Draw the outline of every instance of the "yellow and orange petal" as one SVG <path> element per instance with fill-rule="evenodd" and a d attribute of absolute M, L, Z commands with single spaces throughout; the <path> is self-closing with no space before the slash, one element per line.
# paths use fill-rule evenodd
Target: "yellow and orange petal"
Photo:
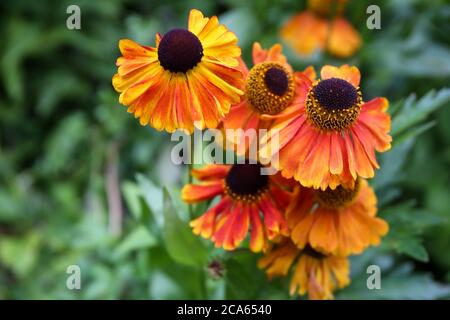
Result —
<path fill-rule="evenodd" d="M 346 2 L 344 1 L 312 1 L 309 5 L 309 10 L 304 11 L 294 16 L 285 23 L 280 31 L 281 38 L 297 53 L 301 55 L 310 55 L 316 50 L 325 50 L 338 57 L 343 58 L 350 57 L 360 48 L 362 41 L 360 35 L 348 21 L 340 15 Z M 338 2 L 337 11 L 337 16 L 333 18 L 326 17 L 330 14 L 332 2 Z"/>
<path fill-rule="evenodd" d="M 261 166 L 257 164 L 237 164 L 232 166 L 216 165 L 209 165 L 204 168 L 194 170 L 192 174 L 200 180 L 200 184 L 187 184 L 182 190 L 182 199 L 189 203 L 196 203 L 213 199 L 220 195 L 220 201 L 190 223 L 194 233 L 214 242 L 216 247 L 221 247 L 227 250 L 234 250 L 245 240 L 250 230 L 249 248 L 256 253 L 266 249 L 268 241 L 279 235 L 288 235 L 289 231 L 284 216 L 284 211 L 290 201 L 290 193 L 279 185 L 279 181 L 272 177 L 260 175 Z"/>
<path fill-rule="evenodd" d="M 362 41 L 361 37 L 358 32 L 345 18 L 340 17 L 336 17 L 333 21 L 329 33 L 329 38 L 327 46 L 327 50 L 332 54 L 337 57 L 344 58 L 350 57 L 361 47 Z"/>
<path fill-rule="evenodd" d="M 342 288 L 346 286 L 350 283 L 349 273 L 350 269 L 350 264 L 347 257 L 329 256 L 317 258 L 304 253 L 299 259 L 291 281 L 290 290 L 291 295 L 297 292 L 301 295 L 308 294 L 310 300 L 319 300 L 332 299 L 334 298 L 333 293 L 337 288 Z"/>
<path fill-rule="evenodd" d="M 350 282 L 349 274 L 350 270 L 349 258 L 329 255 L 325 255 L 308 248 L 302 251 L 295 246 L 290 239 L 286 238 L 277 244 L 258 261 L 258 267 L 266 269 L 266 273 L 269 279 L 276 276 L 287 276 L 290 270 L 292 270 L 292 275 L 290 283 L 290 294 L 293 295 L 297 293 L 300 295 L 308 294 L 309 299 L 315 300 L 332 299 L 334 290 L 347 286 Z"/>
<path fill-rule="evenodd" d="M 291 232 L 292 241 L 301 249 L 309 245 L 316 250 L 324 253 L 342 256 L 353 254 L 359 254 L 369 246 L 379 244 L 382 236 L 386 235 L 389 229 L 388 225 L 383 219 L 376 217 L 377 210 L 375 193 L 365 180 L 359 179 L 353 191 L 339 186 L 337 189 L 324 191 L 301 188 L 297 189 L 292 202 L 287 211 L 287 219 Z"/>
<path fill-rule="evenodd" d="M 238 58 L 240 54 L 236 36 L 219 23 L 217 17 L 205 18 L 200 11 L 192 9 L 189 16 L 188 29 L 174 29 L 166 33 L 163 37 L 156 35 L 156 47 L 143 46 L 127 39 L 121 40 L 119 46 L 122 56 L 117 59 L 118 72 L 114 75 L 112 82 L 116 91 L 120 92 L 119 102 L 128 107 L 128 111 L 140 119 L 141 126 L 149 124 L 156 129 L 172 132 L 179 128 L 192 133 L 195 124 L 200 128 L 215 128 L 219 122 L 229 111 L 231 105 L 239 102 L 243 86 L 243 76 L 238 67 Z"/>
<path fill-rule="evenodd" d="M 324 190 L 328 188 L 335 189 L 339 184 L 351 188 L 358 176 L 364 178 L 372 178 L 379 167 L 374 151 L 383 152 L 390 149 L 392 139 L 388 133 L 390 129 L 390 117 L 387 112 L 388 102 L 386 98 L 376 98 L 368 102 L 363 102 L 359 88 L 360 74 L 357 68 L 344 65 L 340 67 L 324 66 L 321 71 L 321 80 L 311 81 L 308 76 L 298 77 L 308 90 L 300 91 L 307 97 L 303 97 L 304 104 L 288 117 L 280 117 L 272 126 L 268 134 L 261 139 L 260 157 L 265 161 L 272 159 L 272 165 L 280 171 L 285 178 L 294 178 L 304 186 Z M 268 151 L 266 146 L 271 145 L 272 136 L 279 139 L 280 148 Z M 324 107 L 317 101 L 318 96 L 328 104 Z M 342 108 L 342 103 L 353 101 L 348 107 Z M 320 95 L 314 93 L 321 83 L 324 84 L 319 91 Z M 346 94 L 340 94 L 340 90 Z"/>
<path fill-rule="evenodd" d="M 327 40 L 328 28 L 328 21 L 317 15 L 311 11 L 304 11 L 289 19 L 280 31 L 280 35 L 283 41 L 291 47 L 294 51 L 300 55 L 311 55 L 315 50 L 324 49 Z"/>

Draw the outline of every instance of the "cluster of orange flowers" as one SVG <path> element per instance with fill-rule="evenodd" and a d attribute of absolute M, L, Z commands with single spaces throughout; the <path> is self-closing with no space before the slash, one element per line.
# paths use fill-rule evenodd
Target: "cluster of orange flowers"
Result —
<path fill-rule="evenodd" d="M 372 178 L 378 166 L 374 151 L 383 152 L 390 148 L 390 118 L 387 112 L 388 102 L 385 98 L 378 98 L 365 102 L 360 89 L 360 71 L 354 66 L 323 66 L 319 77 L 312 66 L 297 72 L 289 65 L 278 43 L 266 51 L 256 42 L 253 47 L 253 66 L 247 67 L 241 58 L 236 36 L 223 25 L 219 24 L 217 17 L 206 18 L 199 10 L 191 10 L 187 29 L 173 29 L 163 36 L 156 34 L 156 47 L 142 46 L 130 40 L 121 40 L 119 45 L 122 55 L 117 61 L 118 71 L 113 78 L 113 86 L 120 94 L 119 101 L 145 125 L 170 132 L 179 129 L 192 132 L 195 124 L 199 129 L 211 128 L 234 129 L 267 129 L 266 133 L 259 142 L 259 162 L 233 165 L 213 164 L 191 171 L 199 183 L 183 186 L 182 197 L 185 202 L 194 203 L 218 199 L 206 212 L 191 222 L 194 233 L 213 241 L 216 246 L 230 251 L 240 246 L 248 246 L 251 251 L 265 253 L 258 265 L 265 269 L 269 277 L 286 275 L 292 270 L 290 293 L 308 294 L 312 299 L 328 299 L 333 297 L 333 291 L 349 283 L 349 255 L 358 254 L 371 245 L 377 245 L 388 230 L 387 222 L 377 217 L 376 195 L 365 179 Z M 274 175 L 261 175 L 263 156 L 278 172 Z M 279 139 L 279 147 L 274 150 L 264 150 L 276 133 Z M 282 34 L 288 34 L 292 27 L 287 25 Z"/>

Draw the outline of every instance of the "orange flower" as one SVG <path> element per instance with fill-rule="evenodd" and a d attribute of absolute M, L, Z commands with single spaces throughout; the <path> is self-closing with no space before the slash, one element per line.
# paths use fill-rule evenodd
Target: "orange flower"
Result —
<path fill-rule="evenodd" d="M 348 258 L 337 256 L 325 255 L 308 247 L 303 250 L 299 250 L 289 238 L 284 238 L 268 252 L 258 262 L 258 267 L 266 269 L 266 273 L 269 278 L 276 276 L 286 276 L 291 268 L 294 270 L 290 284 L 290 294 L 294 295 L 296 292 L 301 295 L 308 293 L 309 299 L 315 300 L 322 299 L 333 299 L 333 291 L 337 288 L 342 288 L 346 286 L 350 283 L 349 273 L 350 269 L 350 264 Z"/>
<path fill-rule="evenodd" d="M 339 68 L 332 66 L 324 66 L 321 71 L 321 80 L 314 81 L 312 72 L 309 77 L 303 76 L 303 91 L 305 103 L 286 116 L 282 116 L 272 125 L 271 130 L 261 141 L 260 157 L 265 157 L 267 162 L 272 156 L 272 166 L 282 171 L 282 175 L 287 178 L 293 177 L 304 186 L 325 189 L 329 188 L 333 189 L 342 184 L 348 188 L 352 188 L 357 177 L 370 178 L 374 177 L 374 169 L 379 168 L 374 151 L 383 152 L 390 149 L 392 139 L 388 134 L 390 127 L 390 116 L 386 111 L 388 107 L 388 101 L 384 98 L 376 98 L 368 102 L 363 102 L 361 92 L 359 88 L 360 78 L 360 73 L 357 68 L 344 65 Z M 270 141 L 275 134 L 280 141 L 280 149 L 269 152 L 267 148 L 271 145 Z"/>
<path fill-rule="evenodd" d="M 289 193 L 280 186 L 281 180 L 275 176 L 261 175 L 261 165 L 255 164 L 216 165 L 212 164 L 200 169 L 192 169 L 192 175 L 202 182 L 198 185 L 188 184 L 182 190 L 182 199 L 189 203 L 195 203 L 213 199 L 217 196 L 221 197 L 220 201 L 201 216 L 190 222 L 194 233 L 207 239 L 211 238 L 216 247 L 222 247 L 226 250 L 234 250 L 245 238 L 251 226 L 250 249 L 255 252 L 265 250 L 267 246 L 267 239 L 271 240 L 278 235 L 288 235 L 288 229 L 283 215 L 289 201 Z"/>
<path fill-rule="evenodd" d="M 296 93 L 296 79 L 291 67 L 287 62 L 286 58 L 282 53 L 282 47 L 278 43 L 267 50 L 262 49 L 259 43 L 254 43 L 253 48 L 253 66 L 250 71 L 242 60 L 240 60 L 240 67 L 246 80 L 245 93 L 240 103 L 231 107 L 231 111 L 223 120 L 223 129 L 243 129 L 243 137 L 232 137 L 232 143 L 237 146 L 237 154 L 242 155 L 255 140 L 258 136 L 258 129 L 263 129 L 268 127 L 272 120 L 270 119 L 264 120 L 264 115 L 273 115 L 278 114 L 284 110 L 289 106 L 302 103 Z M 251 129 L 255 130 L 256 135 L 249 134 Z M 244 137 L 248 137 L 247 143 L 241 141 Z"/>
<path fill-rule="evenodd" d="M 379 245 L 381 237 L 388 233 L 388 224 L 383 220 L 377 217 L 376 196 L 374 192 L 365 180 L 358 179 L 354 189 L 346 189 L 340 186 L 334 190 L 329 189 L 325 191 L 309 189 L 299 187 L 295 192 L 293 199 L 286 213 L 288 224 L 291 229 L 291 237 L 293 241 L 300 249 L 309 246 L 318 251 L 334 255 L 345 256 L 352 254 L 359 254 L 370 245 Z"/>
<path fill-rule="evenodd" d="M 200 128 L 215 128 L 223 116 L 229 112 L 231 104 L 239 102 L 243 86 L 242 75 L 238 68 L 238 58 L 241 52 L 240 48 L 236 45 L 238 40 L 235 35 L 218 22 L 218 17 L 204 18 L 201 12 L 195 9 L 190 11 L 188 29 L 174 29 L 166 33 L 163 37 L 156 35 L 156 47 L 142 46 L 128 39 L 120 40 L 119 45 L 122 56 L 117 59 L 118 72 L 114 75 L 112 82 L 116 91 L 120 92 L 119 102 L 128 107 L 128 112 L 134 113 L 135 117 L 140 119 L 141 126 L 149 124 L 156 129 L 172 132 L 178 129 L 184 129 L 192 133 L 195 121 Z"/>
<path fill-rule="evenodd" d="M 352 55 L 361 47 L 361 39 L 358 33 L 347 20 L 340 15 L 343 11 L 345 1 L 338 1 L 337 16 L 330 21 L 327 18 L 330 14 L 331 7 L 334 1 L 309 1 L 308 10 L 301 12 L 290 19 L 286 23 L 282 28 L 280 32 L 282 39 L 294 49 L 299 55 L 308 55 L 312 53 L 317 49 L 326 50 L 335 56 L 344 58 Z"/>

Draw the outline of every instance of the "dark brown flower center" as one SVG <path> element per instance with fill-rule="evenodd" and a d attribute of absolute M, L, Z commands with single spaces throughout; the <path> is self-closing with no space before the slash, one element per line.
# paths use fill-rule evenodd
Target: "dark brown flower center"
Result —
<path fill-rule="evenodd" d="M 173 29 L 165 34 L 160 41 L 158 48 L 158 58 L 161 65 L 164 69 L 173 72 L 182 72 L 184 73 L 193 68 L 200 62 L 203 55 L 203 48 L 199 38 L 191 32 L 185 29 Z"/>
<path fill-rule="evenodd" d="M 345 188 L 343 186 L 339 186 L 333 190 L 328 188 L 324 191 L 318 189 L 316 192 L 317 199 L 320 205 L 324 207 L 335 209 L 341 208 L 346 206 L 353 202 L 353 201 L 357 196 L 359 192 L 360 188 L 360 183 L 358 178 L 355 182 L 355 185 L 353 189 Z"/>
<path fill-rule="evenodd" d="M 244 200 L 253 200 L 261 194 L 266 191 L 269 179 L 267 175 L 262 175 L 261 170 L 262 166 L 259 164 L 235 164 L 229 171 L 225 179 L 226 185 L 226 191 L 230 196 Z"/>
<path fill-rule="evenodd" d="M 273 93 L 279 96 L 281 96 L 285 94 L 288 88 L 289 82 L 286 72 L 280 69 L 273 67 L 271 67 L 266 73 L 264 79 L 266 85 L 269 90 Z"/>
<path fill-rule="evenodd" d="M 254 66 L 250 71 L 247 78 L 246 87 L 246 97 L 252 107 L 260 114 L 277 114 L 285 109 L 293 99 L 295 90 L 294 85 L 294 79 L 292 74 L 281 64 L 274 62 L 263 62 Z"/>
<path fill-rule="evenodd" d="M 318 129 L 328 131 L 340 131 L 351 126 L 358 117 L 362 103 L 362 96 L 361 91 L 350 83 L 342 79 L 336 78 L 332 78 L 324 80 L 319 80 L 314 83 L 308 94 L 306 102 L 306 110 L 308 117 Z"/>
<path fill-rule="evenodd" d="M 314 88 L 314 95 L 320 105 L 328 110 L 339 110 L 351 108 L 353 106 L 357 103 L 358 96 L 356 88 L 351 84 L 343 79 L 335 78 L 331 78 L 324 80 L 320 81 Z"/>

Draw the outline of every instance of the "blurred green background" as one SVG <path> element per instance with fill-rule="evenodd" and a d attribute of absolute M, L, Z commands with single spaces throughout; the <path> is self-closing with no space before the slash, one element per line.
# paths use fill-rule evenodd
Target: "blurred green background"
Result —
<path fill-rule="evenodd" d="M 212 1 L 138 0 L 90 1 L 32 1 L 17 0 L 0 3 L 0 227 L 0 299 L 86 299 L 247 298 L 270 299 L 288 298 L 287 279 L 266 280 L 263 272 L 256 267 L 257 256 L 244 249 L 226 253 L 193 236 L 187 224 L 189 218 L 187 208 L 179 199 L 179 189 L 187 179 L 187 168 L 170 164 L 170 136 L 139 125 L 120 103 L 111 85 L 120 38 L 129 38 L 144 44 L 153 45 L 155 32 L 163 33 L 174 27 L 186 27 L 190 8 L 199 8 L 207 16 L 215 15 L 238 35 L 245 59 L 250 64 L 251 44 L 258 40 L 265 48 L 279 41 L 278 30 L 289 17 L 305 9 L 304 1 L 248 1 L 232 0 Z M 391 230 L 380 247 L 369 249 L 362 256 L 352 257 L 352 285 L 337 294 L 337 298 L 392 299 L 441 299 L 450 297 L 450 125 L 450 89 L 446 89 L 450 76 L 450 6 L 448 1 L 409 0 L 375 1 L 352 0 L 346 8 L 346 15 L 363 37 L 363 47 L 353 58 L 340 60 L 321 53 L 302 59 L 285 47 L 290 62 L 298 71 L 310 64 L 314 65 L 351 63 L 360 67 L 363 77 L 362 88 L 366 99 L 384 95 L 390 100 L 395 144 L 391 151 L 380 158 L 382 167 L 373 183 L 379 197 L 380 215 L 390 222 Z M 366 289 L 366 268 L 372 262 L 382 267 L 382 290 Z M 366 6 L 377 3 L 381 8 L 382 30 L 366 29 Z M 81 9 L 81 30 L 68 30 L 66 7 L 76 3 Z M 68 265 L 79 265 L 81 269 L 81 290 L 69 290 L 66 286 Z M 204 207 L 198 206 L 194 213 L 199 215 Z"/>

